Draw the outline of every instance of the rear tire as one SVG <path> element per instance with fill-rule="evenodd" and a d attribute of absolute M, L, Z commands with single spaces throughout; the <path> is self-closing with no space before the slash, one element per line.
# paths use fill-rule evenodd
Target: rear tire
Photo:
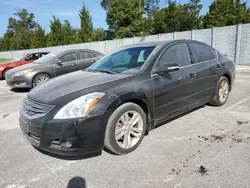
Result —
<path fill-rule="evenodd" d="M 4 80 L 7 72 L 8 71 L 12 69 L 13 68 L 6 68 L 3 72 L 3 78 Z"/>
<path fill-rule="evenodd" d="M 210 103 L 211 105 L 216 106 L 221 106 L 225 104 L 228 98 L 229 94 L 229 90 L 230 88 L 228 79 L 226 77 L 222 76 L 219 81 L 217 87 L 216 92 L 211 102 Z"/>
<path fill-rule="evenodd" d="M 44 83 L 50 80 L 51 79 L 49 75 L 47 74 L 38 74 L 34 79 L 32 85 L 33 87 L 37 87 L 36 86 Z"/>
<path fill-rule="evenodd" d="M 129 153 L 136 149 L 140 144 L 145 134 L 146 130 L 146 115 L 144 111 L 137 105 L 133 103 L 129 102 L 118 107 L 113 113 L 108 120 L 105 135 L 104 145 L 108 150 L 115 154 L 121 155 Z"/>

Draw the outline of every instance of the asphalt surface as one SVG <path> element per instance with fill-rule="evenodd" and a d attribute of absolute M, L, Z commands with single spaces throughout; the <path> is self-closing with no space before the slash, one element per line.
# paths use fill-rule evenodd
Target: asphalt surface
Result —
<path fill-rule="evenodd" d="M 31 187 L 42 188 L 52 187 L 61 188 L 68 187 L 109 188 L 128 187 L 132 188 L 137 187 L 147 188 L 188 187 L 192 188 L 197 187 L 213 188 L 214 187 L 241 188 L 250 187 L 250 105 L 250 72 L 241 71 L 237 73 L 237 76 L 233 90 L 227 103 L 222 107 L 204 106 L 192 112 L 182 116 L 152 131 L 144 139 L 139 148 L 130 154 L 123 156 L 115 156 L 104 151 L 101 155 L 94 157 L 89 156 L 77 159 L 73 158 L 60 158 L 42 153 L 31 146 L 23 136 L 19 128 L 18 121 L 19 107 L 24 97 L 27 93 L 27 90 L 12 91 L 5 85 L 5 81 L 0 81 L 0 188 L 27 188 Z"/>

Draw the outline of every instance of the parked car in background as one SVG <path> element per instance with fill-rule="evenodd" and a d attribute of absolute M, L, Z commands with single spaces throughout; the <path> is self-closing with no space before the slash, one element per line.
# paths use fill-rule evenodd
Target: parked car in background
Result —
<path fill-rule="evenodd" d="M 216 106 L 220 106 L 226 103 L 235 79 L 235 67 L 234 62 L 207 44 L 190 40 L 174 40 L 143 43 L 126 47 L 107 55 L 84 71 L 80 71 L 56 78 L 30 91 L 22 104 L 20 112 L 20 127 L 32 145 L 46 151 L 63 155 L 74 155 L 91 153 L 100 151 L 105 147 L 112 152 L 118 154 L 126 154 L 137 148 L 141 142 L 146 132 L 154 128 L 159 124 L 206 103 L 210 103 Z"/>
<path fill-rule="evenodd" d="M 26 88 L 31 88 L 48 81 L 52 78 L 58 76 L 71 72 L 87 68 L 103 56 L 102 54 L 98 52 L 93 50 L 83 49 L 76 49 L 72 50 L 61 50 L 52 52 L 31 64 L 25 65 L 11 70 L 7 72 L 6 77 L 6 81 L 8 85 L 15 88 L 19 87 Z"/>
<path fill-rule="evenodd" d="M 50 52 L 37 52 L 35 53 L 31 53 L 23 55 L 18 58 L 17 58 L 12 61 L 4 63 L 0 63 L 0 78 L 5 78 L 5 76 L 6 72 L 13 68 L 23 65 L 31 63 L 49 53 Z"/>

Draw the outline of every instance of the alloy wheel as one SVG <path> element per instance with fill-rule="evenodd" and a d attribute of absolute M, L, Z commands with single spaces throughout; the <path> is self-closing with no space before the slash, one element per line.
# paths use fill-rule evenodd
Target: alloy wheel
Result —
<path fill-rule="evenodd" d="M 125 149 L 129 149 L 136 145 L 142 136 L 143 132 L 143 120 L 141 116 L 138 112 L 134 111 L 128 111 L 121 116 L 118 121 L 115 128 L 115 137 L 116 141 L 121 148 Z"/>
<path fill-rule="evenodd" d="M 223 80 L 220 85 L 219 87 L 219 91 L 218 93 L 220 102 L 223 103 L 227 100 L 229 92 L 229 85 L 227 81 L 225 80 Z"/>
<path fill-rule="evenodd" d="M 37 85 L 39 85 L 48 81 L 49 79 L 49 77 L 45 76 L 41 76 L 37 79 L 36 84 Z"/>

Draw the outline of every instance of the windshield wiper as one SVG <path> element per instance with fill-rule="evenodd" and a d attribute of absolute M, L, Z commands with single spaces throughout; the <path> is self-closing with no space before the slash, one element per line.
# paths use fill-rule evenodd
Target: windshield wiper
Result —
<path fill-rule="evenodd" d="M 114 72 L 106 70 L 94 70 L 94 72 L 98 72 L 111 74 L 115 74 L 117 72 Z"/>

